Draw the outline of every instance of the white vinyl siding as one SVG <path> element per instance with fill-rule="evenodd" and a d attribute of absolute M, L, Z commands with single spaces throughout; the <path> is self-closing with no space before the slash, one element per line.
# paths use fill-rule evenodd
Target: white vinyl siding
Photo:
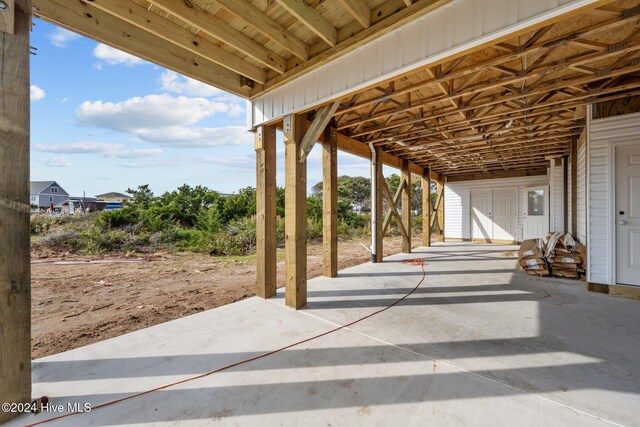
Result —
<path fill-rule="evenodd" d="M 560 231 L 564 231 L 564 176 L 563 163 L 564 159 L 560 159 L 554 167 L 554 160 L 551 161 L 550 174 L 550 231 L 555 232 Z"/>
<path fill-rule="evenodd" d="M 445 183 L 445 238 L 471 239 L 471 215 L 470 211 L 471 201 L 470 193 L 472 189 L 513 188 L 517 188 L 517 221 L 516 240 L 521 242 L 523 231 L 523 215 L 525 208 L 525 202 L 526 196 L 525 192 L 527 187 L 542 186 L 548 185 L 550 179 L 545 175 L 540 176 L 496 179 Z"/>
<path fill-rule="evenodd" d="M 415 69 L 424 67 L 501 37 L 579 8 L 595 3 L 595 0 L 551 0 L 543 1 L 521 0 L 457 0 L 452 1 L 377 38 L 354 48 L 350 51 L 250 101 L 248 119 L 249 127 L 276 120 L 288 114 L 304 111 Z"/>
<path fill-rule="evenodd" d="M 640 113 L 636 113 L 591 121 L 589 129 L 588 152 L 588 244 L 587 242 L 589 261 L 588 278 L 590 282 L 605 284 L 615 284 L 614 274 L 615 264 L 614 242 L 615 236 L 613 224 L 614 218 L 612 196 L 615 190 L 614 181 L 614 145 L 639 142 L 640 128 Z"/>
<path fill-rule="evenodd" d="M 586 214 L 586 159 L 586 136 L 580 138 L 578 141 L 577 154 L 577 195 L 577 240 L 585 245 L 587 239 Z"/>

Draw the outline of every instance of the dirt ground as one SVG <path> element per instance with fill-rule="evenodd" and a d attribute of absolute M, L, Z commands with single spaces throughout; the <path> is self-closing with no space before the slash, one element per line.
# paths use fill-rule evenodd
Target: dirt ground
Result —
<path fill-rule="evenodd" d="M 32 261 L 32 357 L 37 358 L 71 349 L 240 300 L 255 295 L 255 256 L 223 258 L 191 253 L 161 253 L 148 256 L 141 263 L 79 264 L 46 264 L 52 260 L 62 260 L 66 258 L 51 258 L 51 254 L 33 253 Z M 370 242 L 367 238 L 339 242 L 339 270 L 370 260 L 370 254 L 362 245 L 369 246 Z M 308 246 L 308 276 L 312 278 L 322 274 L 322 246 L 318 243 Z M 384 250 L 385 256 L 399 252 L 401 241 L 400 237 L 386 237 Z M 279 250 L 278 287 L 284 286 L 284 271 L 283 252 Z"/>

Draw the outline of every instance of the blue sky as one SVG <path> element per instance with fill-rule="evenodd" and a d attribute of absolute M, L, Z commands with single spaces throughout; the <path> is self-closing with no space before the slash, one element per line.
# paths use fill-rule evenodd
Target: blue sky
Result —
<path fill-rule="evenodd" d="M 55 26 L 36 19 L 31 44 L 38 49 L 31 62 L 31 180 L 54 180 L 73 195 L 93 195 L 110 191 L 121 192 L 148 183 L 157 194 L 174 189 L 183 184 L 202 185 L 223 192 L 233 192 L 247 186 L 255 186 L 255 157 L 253 147 L 253 135 L 246 130 L 246 101 L 242 99 Z M 369 176 L 369 161 L 340 152 L 339 159 L 339 174 Z M 317 145 L 308 158 L 308 181 L 310 186 L 321 180 L 320 150 Z M 278 185 L 284 185 L 284 147 L 280 136 L 278 142 Z"/>

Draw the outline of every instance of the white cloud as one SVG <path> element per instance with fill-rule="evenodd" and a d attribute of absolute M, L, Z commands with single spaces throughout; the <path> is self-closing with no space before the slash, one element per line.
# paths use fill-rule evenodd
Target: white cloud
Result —
<path fill-rule="evenodd" d="M 94 56 L 110 65 L 117 65 L 121 64 L 129 66 L 134 66 L 143 63 L 143 60 L 127 53 L 100 43 L 94 48 L 93 52 Z"/>
<path fill-rule="evenodd" d="M 49 40 L 51 44 L 57 47 L 63 48 L 67 47 L 69 43 L 76 39 L 80 38 L 80 35 L 77 34 L 62 28 L 58 27 L 55 31 L 46 35 Z"/>
<path fill-rule="evenodd" d="M 223 94 L 221 90 L 191 78 L 182 76 L 175 72 L 167 70 L 160 77 L 159 81 L 163 90 L 180 94 L 198 97 L 211 97 Z"/>
<path fill-rule="evenodd" d="M 72 167 L 72 162 L 68 159 L 64 157 L 60 156 L 55 157 L 45 158 L 40 161 L 46 166 L 51 167 L 66 167 L 64 168 Z"/>
<path fill-rule="evenodd" d="M 31 102 L 36 102 L 41 100 L 46 96 L 46 92 L 41 88 L 35 85 L 31 85 L 30 88 L 30 96 Z"/>
<path fill-rule="evenodd" d="M 229 105 L 221 102 L 216 102 L 203 98 L 190 98 L 183 96 L 175 97 L 165 94 L 136 97 L 117 103 L 99 101 L 84 101 L 76 111 L 76 118 L 82 125 L 101 127 L 117 131 L 138 133 L 138 131 L 164 128 L 176 126 L 192 125 L 205 118 L 218 113 L 227 113 L 230 109 Z"/>
<path fill-rule="evenodd" d="M 130 149 L 121 144 L 107 143 L 101 142 L 83 141 L 83 142 L 64 144 L 56 144 L 48 145 L 38 144 L 33 147 L 38 151 L 43 152 L 66 154 L 99 154 L 107 158 L 130 159 L 137 159 L 162 154 L 162 150 L 157 148 L 151 149 Z"/>
<path fill-rule="evenodd" d="M 254 136 L 241 126 L 230 126 L 215 128 L 206 127 L 196 128 L 190 128 L 179 126 L 167 127 L 169 128 L 157 129 L 152 128 L 144 129 L 140 129 L 137 133 L 139 138 L 148 142 L 163 146 L 172 146 L 178 148 L 195 148 L 228 145 L 234 145 L 252 142 Z"/>

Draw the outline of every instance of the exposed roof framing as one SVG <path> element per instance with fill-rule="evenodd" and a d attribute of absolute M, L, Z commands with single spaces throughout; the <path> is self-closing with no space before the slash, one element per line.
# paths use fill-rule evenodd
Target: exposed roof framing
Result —
<path fill-rule="evenodd" d="M 640 0 L 619 0 L 561 21 L 553 23 L 424 69 L 366 90 L 343 100 L 334 117 L 338 130 L 354 140 L 378 146 L 385 152 L 448 176 L 540 169 L 548 166 L 548 159 L 569 154 L 572 141 L 582 133 L 585 123 L 583 111 L 584 104 L 640 95 Z"/>
<path fill-rule="evenodd" d="M 418 0 L 414 3 L 408 0 L 171 0 L 33 0 L 34 12 L 36 16 L 153 62 L 246 98 L 254 97 L 320 65 L 452 0 Z"/>

